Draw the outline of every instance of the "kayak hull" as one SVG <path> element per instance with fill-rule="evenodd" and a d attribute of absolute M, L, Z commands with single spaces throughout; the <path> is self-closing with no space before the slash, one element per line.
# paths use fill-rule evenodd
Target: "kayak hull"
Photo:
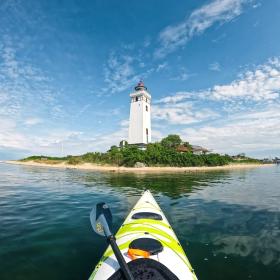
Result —
<path fill-rule="evenodd" d="M 147 243 L 161 244 L 162 247 L 149 256 L 149 259 L 152 259 L 160 263 L 171 271 L 179 279 L 196 280 L 197 278 L 185 253 L 182 247 L 170 225 L 164 214 L 153 197 L 150 191 L 145 191 L 142 196 L 131 211 L 118 231 L 116 235 L 116 242 L 126 262 L 128 263 L 132 261 L 132 257 L 129 253 L 129 247 L 131 247 L 132 242 L 137 243 L 137 240 L 143 241 L 141 240 L 152 241 Z M 110 246 L 108 247 L 89 279 L 101 280 L 110 278 L 115 272 L 119 270 L 119 265 L 113 252 Z"/>

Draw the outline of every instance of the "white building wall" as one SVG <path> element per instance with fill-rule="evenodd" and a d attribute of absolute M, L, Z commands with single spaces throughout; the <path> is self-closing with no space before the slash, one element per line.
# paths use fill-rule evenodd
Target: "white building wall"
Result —
<path fill-rule="evenodd" d="M 130 116 L 129 125 L 129 135 L 128 144 L 146 144 L 151 142 L 151 114 L 150 97 L 144 92 L 139 92 L 131 94 Z M 138 101 L 134 101 L 136 96 L 141 100 Z M 147 138 L 146 129 L 148 129 L 148 136 Z M 148 111 L 146 111 L 146 106 L 148 106 Z"/>
<path fill-rule="evenodd" d="M 143 116 L 144 114 L 143 121 L 143 129 L 144 141 L 143 143 L 147 144 L 151 142 L 151 108 L 150 103 L 146 103 L 146 101 L 143 108 Z M 148 129 L 148 139 L 146 133 L 146 129 Z M 148 106 L 148 111 L 146 111 L 146 106 Z"/>

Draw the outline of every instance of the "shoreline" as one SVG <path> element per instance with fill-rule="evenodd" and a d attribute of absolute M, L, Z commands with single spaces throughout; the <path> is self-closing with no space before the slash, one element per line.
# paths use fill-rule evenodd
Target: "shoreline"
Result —
<path fill-rule="evenodd" d="M 25 162 L 14 160 L 10 160 L 8 161 L 4 161 L 5 163 L 10 164 L 29 166 L 42 167 L 54 168 L 65 169 L 90 170 L 94 171 L 115 172 L 152 173 L 158 173 L 165 172 L 163 173 L 184 172 L 202 172 L 206 171 L 227 170 L 245 169 L 263 167 L 274 165 L 272 164 L 248 164 L 250 163 L 242 164 L 232 164 L 221 166 L 208 166 L 186 167 L 143 167 L 139 168 L 133 167 L 120 167 L 116 166 L 100 165 L 90 163 L 86 163 L 74 165 L 67 164 L 63 162 L 64 163 L 52 164 L 44 163 L 40 163 L 33 161 L 29 161 Z"/>

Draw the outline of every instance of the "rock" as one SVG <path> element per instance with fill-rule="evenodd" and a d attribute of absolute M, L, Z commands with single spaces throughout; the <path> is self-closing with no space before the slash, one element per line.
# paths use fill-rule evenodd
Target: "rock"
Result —
<path fill-rule="evenodd" d="M 147 166 L 143 163 L 141 162 L 136 162 L 134 166 L 136 168 L 142 168 Z"/>

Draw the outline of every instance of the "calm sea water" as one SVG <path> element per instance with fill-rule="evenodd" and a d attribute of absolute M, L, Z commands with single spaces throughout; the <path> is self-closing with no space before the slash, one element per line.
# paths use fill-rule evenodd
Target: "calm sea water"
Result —
<path fill-rule="evenodd" d="M 90 226 L 89 213 L 95 203 L 105 201 L 110 205 L 114 215 L 114 231 L 118 228 L 140 195 L 144 188 L 149 187 L 171 223 L 194 268 L 199 279 L 217 280 L 222 279 L 279 279 L 280 267 L 280 167 L 268 167 L 246 170 L 184 174 L 122 174 L 53 169 L 0 164 L 0 280 L 17 279 L 39 280 L 72 279 L 87 279 L 106 248 L 106 244 L 102 238 L 95 235 Z"/>

